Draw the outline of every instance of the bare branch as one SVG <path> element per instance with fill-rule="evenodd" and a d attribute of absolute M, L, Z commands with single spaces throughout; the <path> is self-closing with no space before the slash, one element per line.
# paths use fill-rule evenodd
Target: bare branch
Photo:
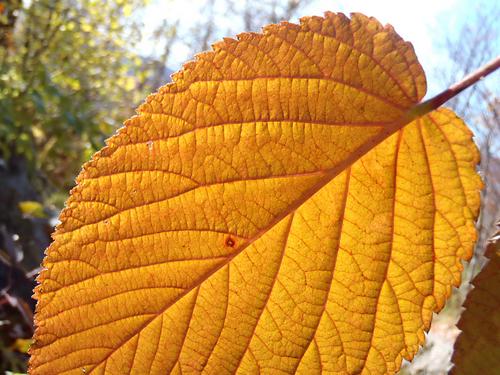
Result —
<path fill-rule="evenodd" d="M 409 115 L 413 119 L 417 118 L 437 108 L 463 91 L 495 71 L 500 67 L 500 55 L 491 61 L 475 71 L 457 83 L 454 84 L 446 90 L 426 101 L 421 103 L 414 108 Z"/>

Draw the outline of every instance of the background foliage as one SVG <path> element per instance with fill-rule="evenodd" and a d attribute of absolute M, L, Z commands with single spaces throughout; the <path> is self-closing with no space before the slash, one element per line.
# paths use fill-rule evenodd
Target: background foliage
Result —
<path fill-rule="evenodd" d="M 8 0 L 0 3 L 0 371 L 26 371 L 26 349 L 32 334 L 32 313 L 34 306 L 31 296 L 35 276 L 56 219 L 81 164 L 103 145 L 105 139 L 127 118 L 146 95 L 169 80 L 169 74 L 178 67 L 171 51 L 184 51 L 187 57 L 209 48 L 210 44 L 223 36 L 246 30 L 256 31 L 264 24 L 293 18 L 315 0 L 264 0 L 260 1 L 206 0 L 195 2 L 201 16 L 188 25 L 181 24 L 177 15 L 166 14 L 159 25 L 148 28 L 143 16 L 149 0 L 37 0 Z M 467 270 L 465 282 L 482 267 L 480 256 L 495 221 L 500 215 L 500 140 L 498 78 L 480 83 L 450 104 L 474 128 L 482 155 L 481 168 L 486 185 L 477 251 L 478 257 Z M 450 64 L 438 67 L 434 73 L 444 87 L 499 53 L 498 43 L 500 8 L 484 6 L 460 25 L 454 25 L 447 38 L 436 38 L 439 47 L 448 52 Z M 460 313 L 460 307 L 469 288 L 466 282 L 440 318 L 450 330 L 450 341 L 455 339 L 454 324 Z M 428 364 L 436 361 L 432 350 L 428 350 L 405 372 L 414 373 L 423 368 L 426 373 L 444 373 L 447 361 L 435 370 Z"/>

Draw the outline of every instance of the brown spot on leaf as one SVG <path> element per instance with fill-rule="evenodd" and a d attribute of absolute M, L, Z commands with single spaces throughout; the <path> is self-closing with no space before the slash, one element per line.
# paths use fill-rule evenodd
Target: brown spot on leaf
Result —
<path fill-rule="evenodd" d="M 235 240 L 233 238 L 229 237 L 227 237 L 225 241 L 225 245 L 229 247 L 234 247 L 235 245 Z"/>

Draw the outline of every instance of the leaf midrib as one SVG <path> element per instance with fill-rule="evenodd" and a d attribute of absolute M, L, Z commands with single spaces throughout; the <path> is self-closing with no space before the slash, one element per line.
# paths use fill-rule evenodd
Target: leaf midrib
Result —
<path fill-rule="evenodd" d="M 223 262 L 212 270 L 201 277 L 188 288 L 156 314 L 137 328 L 134 333 L 129 336 L 119 345 L 109 353 L 89 371 L 89 374 L 100 365 L 106 361 L 116 352 L 149 325 L 154 319 L 162 314 L 199 286 L 205 281 L 232 261 L 236 257 L 270 230 L 282 220 L 294 212 L 334 178 L 356 162 L 360 158 L 390 136 L 417 118 L 422 117 L 425 113 L 419 113 L 419 117 L 415 115 L 415 107 L 412 107 L 398 120 L 389 125 L 376 135 L 366 141 L 353 152 L 345 160 L 326 172 L 325 176 L 304 193 L 301 197 L 290 204 L 288 210 L 284 210 L 282 213 L 272 220 L 252 237 L 236 251 Z"/>

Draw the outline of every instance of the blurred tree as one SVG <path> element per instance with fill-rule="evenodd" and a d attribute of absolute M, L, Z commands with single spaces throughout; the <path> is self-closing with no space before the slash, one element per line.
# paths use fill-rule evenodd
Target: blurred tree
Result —
<path fill-rule="evenodd" d="M 145 72 L 139 68 L 142 59 L 130 52 L 140 37 L 131 14 L 135 8 L 143 5 L 143 0 L 126 1 L 120 0 L 103 2 L 94 0 L 41 0 L 29 2 L 25 7 L 19 0 L 5 3 L 3 11 L 0 57 L 0 134 L 1 154 L 4 160 L 8 160 L 14 155 L 22 155 L 27 161 L 31 172 L 46 183 L 66 190 L 72 186 L 75 173 L 86 158 L 102 145 L 103 137 L 107 135 L 131 113 L 131 103 L 135 103 L 145 94 L 136 90 L 137 82 Z"/>
<path fill-rule="evenodd" d="M 229 10 L 234 14 L 241 17 L 244 31 L 258 31 L 263 25 L 271 23 L 277 23 L 281 21 L 288 21 L 297 14 L 298 11 L 303 7 L 312 2 L 311 0 L 265 0 L 257 2 L 248 0 L 243 1 L 233 0 L 227 0 Z"/>
<path fill-rule="evenodd" d="M 281 21 L 288 21 L 297 14 L 301 8 L 312 2 L 312 0 L 265 0 L 261 1 L 239 0 L 205 0 L 202 8 L 205 9 L 206 15 L 203 20 L 190 29 L 189 35 L 186 41 L 189 46 L 194 53 L 210 49 L 210 44 L 226 35 L 233 35 L 237 32 L 248 31 L 258 32 L 262 26 L 272 23 L 277 23 Z M 222 20 L 230 16 L 232 21 L 229 26 Z"/>
<path fill-rule="evenodd" d="M 29 338 L 32 333 L 32 311 L 35 303 L 31 298 L 35 275 L 46 247 L 49 243 L 52 226 L 49 220 L 60 209 L 68 191 L 74 184 L 74 177 L 85 160 L 96 150 L 102 147 L 104 139 L 132 113 L 133 104 L 143 99 L 149 87 L 141 84 L 149 73 L 140 56 L 132 52 L 140 38 L 137 22 L 132 13 L 145 5 L 146 0 L 115 0 L 111 1 L 87 0 L 9 0 L 0 2 L 0 372 L 8 370 L 25 371 L 25 355 L 19 351 L 27 346 L 19 345 L 19 338 Z"/>

